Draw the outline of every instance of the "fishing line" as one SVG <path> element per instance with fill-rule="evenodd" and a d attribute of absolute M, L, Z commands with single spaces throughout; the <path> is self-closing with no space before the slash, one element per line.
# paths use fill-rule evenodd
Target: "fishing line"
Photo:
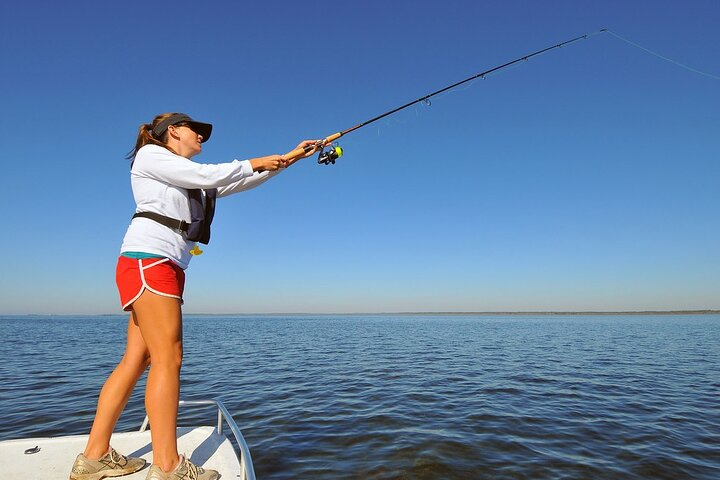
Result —
<path fill-rule="evenodd" d="M 629 40 L 619 35 L 612 31 L 606 29 L 605 32 L 622 41 L 628 44 L 644 51 L 652 55 L 690 71 L 713 79 L 720 80 L 720 76 L 708 73 L 694 68 L 675 60 L 671 59 L 649 49 L 643 46 Z"/>

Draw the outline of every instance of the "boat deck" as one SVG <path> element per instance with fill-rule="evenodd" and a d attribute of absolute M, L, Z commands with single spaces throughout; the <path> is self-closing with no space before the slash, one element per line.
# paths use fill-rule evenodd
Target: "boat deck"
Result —
<path fill-rule="evenodd" d="M 3 478 L 18 480 L 67 480 L 75 458 L 86 447 L 87 435 L 51 438 L 38 438 L 14 440 L 0 443 L 0 462 L 3 466 Z M 205 426 L 201 427 L 178 427 L 178 451 L 183 452 L 197 465 L 218 470 L 224 479 L 237 479 L 240 471 L 240 465 L 232 445 L 225 435 L 220 435 L 214 427 Z M 147 470 L 152 462 L 152 450 L 149 430 L 144 432 L 115 433 L 112 437 L 111 443 L 116 450 L 126 455 L 143 458 L 149 463 L 144 469 L 134 474 L 120 477 L 129 480 L 143 480 L 147 474 Z M 34 449 L 39 446 L 38 453 L 24 454 L 26 450 Z"/>
<path fill-rule="evenodd" d="M 214 401 L 180 402 L 181 405 L 199 405 L 216 404 L 218 408 L 218 426 L 179 427 L 177 431 L 178 445 L 178 452 L 185 455 L 196 465 L 216 470 L 221 474 L 221 479 L 244 480 L 255 480 L 254 471 L 249 451 L 242 435 L 222 404 Z M 17 480 L 67 480 L 76 456 L 84 450 L 89 435 L 20 439 L 0 442 L 0 464 L 2 468 L 1 478 Z M 152 460 L 152 451 L 150 430 L 146 430 L 147 418 L 140 431 L 112 434 L 111 446 L 124 455 L 144 458 L 148 463 L 143 469 L 133 474 L 120 477 L 124 480 L 144 480 Z M 222 431 L 222 419 L 227 422 L 239 446 L 239 453 Z"/>

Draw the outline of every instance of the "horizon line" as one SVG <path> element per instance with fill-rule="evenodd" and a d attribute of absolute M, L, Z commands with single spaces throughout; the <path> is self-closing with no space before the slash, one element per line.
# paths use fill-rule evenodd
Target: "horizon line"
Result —
<path fill-rule="evenodd" d="M 555 311 L 551 310 L 545 311 L 409 311 L 387 312 L 279 312 L 251 313 L 229 312 L 219 313 L 197 312 L 183 312 L 183 316 L 283 316 L 295 316 L 320 315 L 325 316 L 340 315 L 371 315 L 375 316 L 392 315 L 455 315 L 459 316 L 482 315 L 657 315 L 720 314 L 720 310 L 714 309 L 684 309 L 680 310 L 638 310 L 616 311 L 592 310 L 570 311 Z M 0 313 L 0 316 L 124 316 L 128 313 L 121 313 Z"/>

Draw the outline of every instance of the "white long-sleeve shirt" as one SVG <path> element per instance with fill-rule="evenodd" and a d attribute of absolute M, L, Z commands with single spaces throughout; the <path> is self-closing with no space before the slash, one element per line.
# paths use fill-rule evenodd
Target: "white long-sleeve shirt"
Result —
<path fill-rule="evenodd" d="M 279 172 L 254 172 L 249 160 L 235 160 L 229 163 L 215 164 L 199 164 L 157 145 L 148 144 L 138 150 L 131 171 L 131 184 L 134 198 L 137 206 L 136 212 L 154 212 L 180 220 L 191 221 L 188 196 L 188 189 L 203 189 L 218 188 L 218 198 L 256 187 Z M 121 252 L 141 252 L 159 255 L 169 258 L 182 268 L 186 269 L 192 256 L 189 252 L 196 244 L 187 240 L 184 234 L 147 218 L 132 218 L 122 243 Z"/>

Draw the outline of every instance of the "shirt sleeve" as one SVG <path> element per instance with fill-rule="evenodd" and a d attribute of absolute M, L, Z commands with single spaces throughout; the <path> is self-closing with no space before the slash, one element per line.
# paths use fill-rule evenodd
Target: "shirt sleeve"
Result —
<path fill-rule="evenodd" d="M 228 163 L 214 164 L 200 164 L 183 157 L 176 155 L 164 148 L 157 146 L 153 148 L 143 147 L 137 154 L 132 169 L 134 175 L 151 178 L 179 187 L 189 189 L 202 188 L 200 189 L 219 188 L 234 184 L 253 175 L 253 168 L 248 160 L 241 161 L 237 160 Z"/>
<path fill-rule="evenodd" d="M 271 171 L 254 172 L 252 176 L 243 178 L 236 182 L 226 186 L 218 187 L 218 197 L 222 197 L 251 189 L 257 187 L 278 174 L 280 170 L 269 172 Z"/>

